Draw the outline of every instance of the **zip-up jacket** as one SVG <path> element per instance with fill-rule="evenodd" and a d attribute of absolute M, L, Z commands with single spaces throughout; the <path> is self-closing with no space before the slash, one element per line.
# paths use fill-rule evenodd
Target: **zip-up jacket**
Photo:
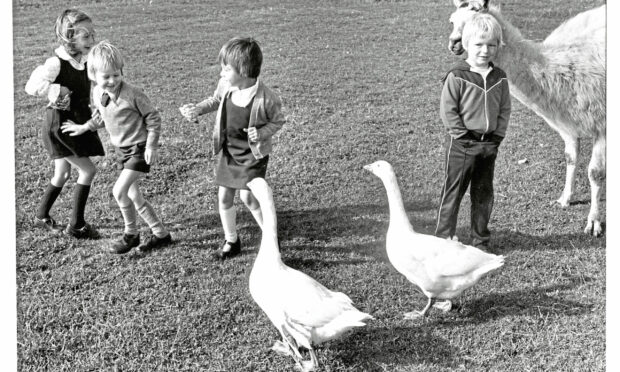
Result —
<path fill-rule="evenodd" d="M 479 73 L 470 70 L 470 65 L 464 61 L 460 61 L 445 75 L 440 104 L 440 115 L 444 125 L 450 135 L 454 138 L 460 138 L 473 131 L 476 137 L 484 139 L 488 138 L 500 142 L 505 137 L 511 111 L 511 103 L 507 76 L 503 70 L 490 64 L 492 69 L 484 79 Z"/>

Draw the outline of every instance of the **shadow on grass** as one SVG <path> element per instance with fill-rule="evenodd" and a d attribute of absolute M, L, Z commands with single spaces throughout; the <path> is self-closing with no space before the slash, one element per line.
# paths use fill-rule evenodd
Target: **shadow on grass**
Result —
<path fill-rule="evenodd" d="M 330 342 L 330 351 L 336 351 L 334 358 L 340 359 L 346 365 L 356 366 L 359 371 L 385 371 L 387 366 L 399 365 L 403 367 L 416 364 L 431 364 L 446 367 L 452 366 L 456 349 L 450 345 L 449 341 L 434 335 L 428 327 L 373 327 L 369 325 L 359 332 L 349 337 Z"/>
<path fill-rule="evenodd" d="M 574 291 L 574 287 L 579 285 L 576 279 L 571 279 L 570 283 L 517 290 L 506 293 L 496 293 L 473 300 L 461 305 L 459 317 L 466 323 L 478 324 L 505 317 L 525 316 L 534 318 L 545 317 L 576 316 L 591 312 L 593 308 L 592 304 L 562 298 L 562 292 L 569 291 Z"/>

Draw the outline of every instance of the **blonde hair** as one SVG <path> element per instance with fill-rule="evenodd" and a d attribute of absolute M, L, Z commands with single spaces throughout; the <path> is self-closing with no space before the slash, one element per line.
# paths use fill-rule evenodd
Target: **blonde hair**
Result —
<path fill-rule="evenodd" d="M 108 40 L 103 40 L 94 46 L 90 51 L 87 58 L 88 77 L 94 81 L 95 79 L 95 74 L 98 70 L 102 70 L 111 67 L 121 71 L 124 66 L 124 61 L 121 52 L 112 44 Z"/>
<path fill-rule="evenodd" d="M 248 78 L 257 78 L 260 74 L 262 62 L 262 52 L 258 43 L 252 38 L 247 38 L 235 37 L 227 42 L 221 49 L 218 56 L 218 62 L 225 65 L 229 65 L 234 68 L 239 75 Z"/>
<path fill-rule="evenodd" d="M 461 37 L 462 45 L 466 48 L 471 37 L 488 36 L 498 41 L 498 48 L 504 45 L 503 40 L 503 35 L 501 26 L 497 20 L 491 15 L 487 13 L 475 13 L 466 23 L 463 28 Z"/>
<path fill-rule="evenodd" d="M 72 8 L 63 11 L 56 20 L 54 28 L 55 33 L 58 43 L 66 49 L 69 54 L 73 56 L 79 53 L 75 48 L 75 37 L 77 36 L 79 29 L 75 27 L 78 23 L 86 21 L 93 21 L 85 12 Z"/>

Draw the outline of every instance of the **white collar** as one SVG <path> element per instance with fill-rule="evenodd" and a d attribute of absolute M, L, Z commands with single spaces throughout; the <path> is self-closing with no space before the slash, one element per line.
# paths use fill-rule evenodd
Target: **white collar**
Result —
<path fill-rule="evenodd" d="M 242 107 L 246 107 L 254 97 L 258 89 L 259 82 L 257 78 L 256 82 L 253 86 L 243 89 L 239 89 L 235 87 L 228 88 L 231 93 L 230 98 L 233 103 L 237 106 Z"/>
<path fill-rule="evenodd" d="M 87 55 L 86 57 L 83 53 L 81 56 L 79 61 L 75 59 L 70 55 L 68 53 L 64 47 L 60 46 L 55 49 L 55 53 L 59 58 L 69 62 L 72 66 L 73 67 L 78 70 L 82 70 L 85 68 L 85 64 L 87 60 Z"/>

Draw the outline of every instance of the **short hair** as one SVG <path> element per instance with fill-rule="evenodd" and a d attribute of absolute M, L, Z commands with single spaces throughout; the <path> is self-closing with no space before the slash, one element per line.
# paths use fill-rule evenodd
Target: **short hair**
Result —
<path fill-rule="evenodd" d="M 258 42 L 252 38 L 247 38 L 235 37 L 224 44 L 219 53 L 218 58 L 218 62 L 225 65 L 229 65 L 235 69 L 239 75 L 249 78 L 257 78 L 260 74 L 262 62 L 262 53 Z"/>
<path fill-rule="evenodd" d="M 92 21 L 92 19 L 84 12 L 74 8 L 70 8 L 65 10 L 57 17 L 54 28 L 55 33 L 58 43 L 64 47 L 70 55 L 74 55 L 79 52 L 75 49 L 75 42 L 74 44 L 77 29 L 76 29 L 75 25 L 81 22 L 88 21 Z"/>
<path fill-rule="evenodd" d="M 98 70 L 102 70 L 111 67 L 122 71 L 124 64 L 123 56 L 117 47 L 116 47 L 107 40 L 103 40 L 90 49 L 87 59 L 88 76 L 91 80 L 95 81 L 95 74 Z"/>
<path fill-rule="evenodd" d="M 476 13 L 466 22 L 463 28 L 461 37 L 462 45 L 466 48 L 469 41 L 472 37 L 479 36 L 489 36 L 494 39 L 496 39 L 499 47 L 503 46 L 503 33 L 500 25 L 496 18 L 487 13 Z"/>

